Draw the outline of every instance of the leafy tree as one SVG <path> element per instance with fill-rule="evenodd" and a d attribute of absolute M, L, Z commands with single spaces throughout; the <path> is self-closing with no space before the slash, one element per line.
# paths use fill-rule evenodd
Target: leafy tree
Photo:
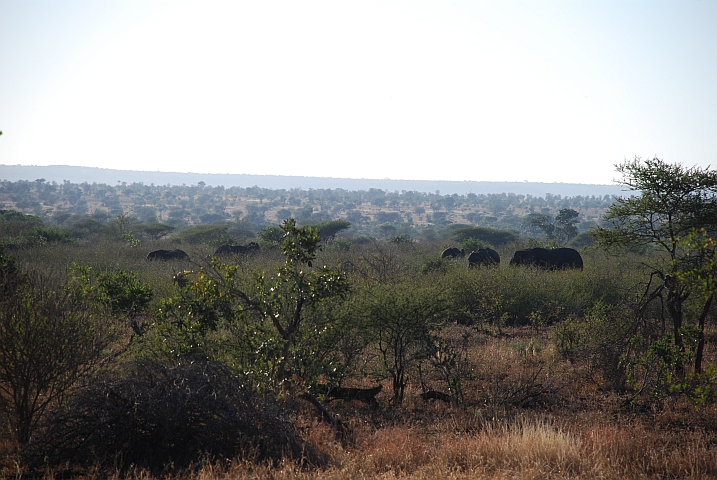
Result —
<path fill-rule="evenodd" d="M 567 243 L 578 234 L 577 224 L 579 223 L 579 213 L 575 210 L 567 208 L 559 209 L 559 213 L 555 216 L 555 220 L 561 233 L 563 243 Z"/>
<path fill-rule="evenodd" d="M 329 220 L 313 225 L 318 231 L 322 242 L 327 242 L 333 241 L 338 233 L 351 227 L 351 222 L 343 219 L 338 219 L 336 220 Z"/>
<path fill-rule="evenodd" d="M 289 218 L 280 227 L 283 234 L 282 250 L 285 260 L 274 272 L 256 272 L 252 281 L 242 280 L 237 265 L 228 265 L 215 258 L 212 269 L 178 275 L 180 293 L 177 297 L 163 300 L 158 313 L 159 334 L 165 336 L 165 342 L 172 354 L 195 359 L 212 357 L 208 343 L 209 335 L 224 325 L 235 335 L 222 343 L 234 343 L 235 351 L 227 353 L 234 356 L 233 363 L 259 382 L 270 379 L 280 383 L 288 376 L 290 362 L 301 363 L 312 359 L 302 358 L 302 339 L 310 334 L 304 332 L 306 311 L 316 309 L 329 299 L 340 296 L 348 291 L 348 283 L 344 276 L 325 266 L 317 267 L 312 265 L 320 248 L 320 238 L 317 230 L 310 226 L 297 227 L 294 218 Z"/>
<path fill-rule="evenodd" d="M 12 210 L 0 210 L 0 238 L 7 237 L 15 237 L 36 227 L 42 226 L 42 221 L 39 217 L 32 215 L 26 215 L 20 212 Z"/>
<path fill-rule="evenodd" d="M 168 235 L 176 229 L 176 227 L 160 223 L 153 223 L 149 224 L 145 224 L 139 225 L 134 226 L 134 231 L 142 235 L 147 237 L 151 240 L 155 241 L 159 239 Z"/>
<path fill-rule="evenodd" d="M 695 354 L 695 373 L 701 374 L 705 339 L 704 331 L 706 318 L 717 292 L 717 241 L 714 234 L 708 234 L 705 228 L 693 231 L 684 241 L 684 249 L 693 256 L 692 266 L 678 273 L 680 279 L 702 294 L 706 301 L 698 318 L 698 341 Z"/>
<path fill-rule="evenodd" d="M 598 228 L 594 234 L 601 245 L 608 246 L 644 247 L 654 250 L 651 280 L 646 292 L 645 305 L 658 299 L 663 301 L 672 322 L 671 334 L 676 352 L 668 354 L 679 377 L 684 376 L 684 361 L 685 343 L 683 338 L 685 325 L 684 305 L 694 289 L 692 284 L 683 280 L 679 274 L 703 266 L 706 257 L 699 255 L 683 240 L 696 230 L 704 229 L 711 236 L 717 229 L 717 176 L 715 172 L 697 167 L 687 168 L 679 164 L 670 164 L 658 158 L 643 161 L 638 157 L 615 166 L 624 177 L 618 181 L 640 195 L 616 198 L 603 217 L 607 227 Z M 709 307 L 710 297 L 702 303 L 702 311 Z M 658 285 L 651 287 L 653 277 L 659 278 Z"/>
<path fill-rule="evenodd" d="M 517 240 L 519 236 L 510 231 L 504 230 L 500 230 L 487 227 L 467 227 L 465 228 L 459 228 L 453 231 L 452 236 L 459 242 L 463 242 L 470 239 L 476 239 L 487 243 L 488 244 L 495 246 L 503 245 Z"/>
<path fill-rule="evenodd" d="M 444 323 L 448 305 L 445 294 L 440 287 L 429 283 L 423 284 L 408 282 L 390 285 L 382 285 L 365 292 L 366 304 L 362 308 L 369 333 L 379 353 L 380 369 L 376 374 L 385 375 L 392 379 L 393 395 L 393 405 L 402 404 L 406 386 L 413 369 L 431 348 L 433 342 L 432 333 Z"/>
<path fill-rule="evenodd" d="M 293 215 L 292 214 L 291 210 L 284 208 L 281 209 L 276 212 L 276 217 L 278 221 L 283 221 L 291 217 Z"/>
<path fill-rule="evenodd" d="M 311 226 L 297 227 L 295 219 L 289 218 L 283 222 L 281 228 L 285 234 L 281 252 L 285 255 L 285 263 L 277 268 L 276 274 L 270 275 L 264 273 L 257 275 L 257 285 L 259 309 L 264 320 L 271 322 L 282 340 L 282 358 L 287 360 L 302 327 L 303 312 L 306 307 L 314 307 L 327 299 L 345 294 L 349 286 L 345 277 L 327 266 L 317 267 L 312 266 L 320 249 L 320 236 L 317 230 Z M 286 362 L 281 361 L 275 373 L 276 380 L 281 381 L 285 378 Z"/>
<path fill-rule="evenodd" d="M 229 226 L 228 224 L 210 224 L 206 225 L 198 225 L 187 227 L 172 237 L 181 243 L 196 244 L 202 244 L 219 245 L 223 243 L 229 243 L 231 240 L 227 233 Z"/>
<path fill-rule="evenodd" d="M 93 313 L 92 308 L 69 289 L 58 288 L 47 278 L 35 273 L 21 273 L 10 258 L 0 255 L 0 289 L 5 293 L 0 299 L 0 410 L 8 417 L 15 438 L 20 445 L 26 445 L 48 409 L 61 403 L 82 378 L 95 371 L 97 367 L 109 358 L 110 347 L 116 337 L 116 329 Z"/>
<path fill-rule="evenodd" d="M 72 243 L 76 241 L 67 231 L 52 227 L 38 226 L 18 237 L 14 239 L 15 245 L 19 247 L 38 247 L 53 243 Z"/>
<path fill-rule="evenodd" d="M 578 234 L 578 230 L 577 226 L 579 213 L 573 209 L 563 208 L 559 212 L 554 219 L 549 214 L 540 214 L 536 213 L 530 214 L 526 217 L 525 222 L 531 226 L 537 228 L 543 232 L 549 242 L 555 242 L 563 246 Z"/>
<path fill-rule="evenodd" d="M 89 266 L 74 264 L 70 271 L 69 285 L 78 300 L 96 306 L 100 315 L 109 314 L 114 318 L 128 322 L 130 327 L 136 335 L 141 336 L 146 328 L 139 318 L 148 313 L 153 294 L 151 286 L 140 281 L 137 277 L 137 273 L 125 270 L 107 271 L 97 273 Z"/>
<path fill-rule="evenodd" d="M 139 245 L 139 241 L 135 238 L 131 227 L 136 223 L 136 218 L 128 214 L 123 213 L 107 222 L 105 226 L 105 231 L 109 237 L 128 243 L 128 245 L 135 246 Z"/>
<path fill-rule="evenodd" d="M 257 235 L 263 245 L 268 246 L 280 246 L 283 241 L 284 231 L 278 226 L 270 226 L 260 231 Z"/>

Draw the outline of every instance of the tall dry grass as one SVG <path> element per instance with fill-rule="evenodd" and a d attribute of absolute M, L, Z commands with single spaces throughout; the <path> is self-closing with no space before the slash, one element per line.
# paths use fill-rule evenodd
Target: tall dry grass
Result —
<path fill-rule="evenodd" d="M 480 431 L 473 433 L 432 433 L 421 427 L 409 425 L 396 425 L 362 432 L 354 447 L 345 447 L 334 440 L 324 425 L 316 425 L 310 435 L 312 442 L 329 457 L 329 466 L 322 470 L 307 470 L 298 463 L 288 461 L 278 466 L 258 465 L 247 462 L 206 463 L 190 473 L 162 478 L 208 480 L 231 479 L 323 480 L 412 478 L 417 479 L 535 479 L 661 479 L 665 478 L 694 479 L 717 478 L 717 452 L 713 446 L 714 439 L 704 432 L 671 432 L 655 431 L 643 425 L 573 425 L 544 417 L 532 417 L 524 415 L 510 422 L 486 423 Z M 156 478 L 142 471 L 132 471 L 128 478 L 152 480 Z M 88 472 L 85 478 L 97 478 L 97 473 Z"/>

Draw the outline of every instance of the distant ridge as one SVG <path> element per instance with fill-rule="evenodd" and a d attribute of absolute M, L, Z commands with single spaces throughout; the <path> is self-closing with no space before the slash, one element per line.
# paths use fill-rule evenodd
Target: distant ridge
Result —
<path fill-rule="evenodd" d="M 442 195 L 451 194 L 465 195 L 469 193 L 480 194 L 493 194 L 510 193 L 543 197 L 548 194 L 566 197 L 581 196 L 627 195 L 625 187 L 618 185 L 605 185 L 558 183 L 467 181 L 418 180 L 360 179 L 267 175 L 233 174 L 211 174 L 137 171 L 61 165 L 45 166 L 0 165 L 0 180 L 15 182 L 20 180 L 31 181 L 43 178 L 47 181 L 61 183 L 65 180 L 75 183 L 93 183 L 115 185 L 119 182 L 161 185 L 197 185 L 200 181 L 209 186 L 240 187 L 250 187 L 255 186 L 271 189 L 342 189 L 350 191 L 367 190 L 372 188 L 390 191 L 414 191 L 428 193 L 439 191 Z"/>

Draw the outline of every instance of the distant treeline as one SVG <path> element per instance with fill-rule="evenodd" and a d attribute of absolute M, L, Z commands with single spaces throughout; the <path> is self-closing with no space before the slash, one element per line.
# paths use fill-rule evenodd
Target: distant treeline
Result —
<path fill-rule="evenodd" d="M 195 186 L 149 185 L 141 183 L 110 185 L 98 183 L 47 182 L 44 178 L 31 181 L 0 181 L 0 208 L 36 215 L 50 224 L 66 226 L 88 216 L 99 222 L 121 215 L 131 215 L 138 223 L 163 223 L 176 228 L 199 224 L 241 223 L 243 229 L 256 232 L 270 225 L 275 225 L 292 216 L 304 225 L 340 218 L 351 222 L 354 233 L 378 236 L 403 236 L 435 238 L 435 232 L 456 225 L 480 225 L 511 230 L 532 236 L 541 234 L 532 218 L 536 216 L 549 217 L 558 215 L 559 211 L 568 209 L 577 212 L 577 228 L 584 230 L 596 225 L 604 211 L 613 201 L 613 196 L 564 196 L 547 194 L 542 197 L 519 194 L 486 194 L 446 195 L 413 191 L 394 192 L 373 188 L 366 190 L 320 189 L 273 189 L 257 187 L 212 187 L 200 182 Z"/>
<path fill-rule="evenodd" d="M 488 194 L 512 193 L 540 197 L 550 194 L 570 197 L 580 195 L 586 196 L 624 195 L 626 189 L 619 185 L 582 184 L 568 183 L 472 181 L 370 179 L 361 179 L 297 176 L 234 174 L 210 174 L 121 170 L 90 167 L 56 165 L 51 166 L 0 165 L 0 180 L 17 181 L 24 180 L 31 181 L 42 177 L 49 182 L 96 183 L 100 184 L 141 183 L 151 185 L 196 185 L 202 182 L 207 186 L 242 187 L 257 186 L 270 189 L 302 190 L 319 189 L 335 189 L 352 191 L 378 189 L 394 192 L 413 191 L 427 193 L 439 192 L 445 195 Z"/>

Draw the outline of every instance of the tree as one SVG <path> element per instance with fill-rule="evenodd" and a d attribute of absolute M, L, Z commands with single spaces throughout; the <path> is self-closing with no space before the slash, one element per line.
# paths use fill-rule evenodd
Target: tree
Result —
<path fill-rule="evenodd" d="M 137 273 L 121 269 L 114 271 L 95 272 L 90 266 L 73 264 L 70 271 L 70 278 L 68 284 L 73 290 L 77 300 L 85 302 L 97 308 L 99 315 L 108 315 L 115 319 L 125 321 L 137 336 L 143 336 L 145 329 L 145 325 L 140 319 L 148 313 L 153 294 L 151 286 L 143 283 L 137 278 Z"/>
<path fill-rule="evenodd" d="M 348 290 L 349 285 L 345 277 L 327 266 L 314 267 L 313 263 L 320 248 L 320 236 L 318 231 L 311 226 L 297 227 L 295 219 L 289 218 L 283 222 L 281 227 L 284 232 L 282 251 L 285 257 L 285 263 L 278 268 L 275 275 L 261 274 L 257 276 L 257 284 L 259 308 L 265 321 L 271 321 L 282 340 L 282 358 L 275 373 L 275 379 L 281 381 L 285 379 L 286 362 L 300 332 L 303 318 L 302 314 L 305 307 L 316 306 L 327 299 L 345 294 Z"/>
<path fill-rule="evenodd" d="M 47 278 L 37 274 L 20 272 L 13 260 L 0 253 L 0 291 L 4 292 L 0 300 L 0 409 L 8 418 L 17 442 L 22 446 L 29 442 L 34 431 L 48 409 L 61 403 L 82 378 L 93 372 L 101 363 L 109 358 L 109 348 L 116 337 L 116 329 L 93 313 L 92 308 L 70 289 L 53 285 Z"/>
<path fill-rule="evenodd" d="M 710 236 L 704 228 L 692 232 L 684 241 L 684 247 L 693 257 L 697 257 L 697 261 L 689 262 L 693 265 L 679 273 L 679 278 L 687 283 L 703 295 L 705 301 L 698 320 L 698 340 L 695 355 L 695 373 L 702 373 L 702 363 L 705 339 L 704 331 L 706 318 L 717 291 L 717 241 L 714 235 Z"/>
<path fill-rule="evenodd" d="M 280 226 L 269 226 L 260 231 L 257 235 L 263 246 L 278 246 L 282 245 L 284 233 Z"/>
<path fill-rule="evenodd" d="M 561 239 L 563 244 L 567 243 L 578 234 L 578 230 L 577 226 L 579 213 L 573 209 L 563 208 L 559 212 L 555 217 L 555 221 L 558 225 L 558 229 L 561 235 Z"/>
<path fill-rule="evenodd" d="M 351 222 L 343 219 L 338 219 L 336 220 L 329 220 L 321 222 L 312 226 L 318 230 L 320 237 L 323 242 L 328 242 L 333 241 L 338 233 L 351 227 Z"/>
<path fill-rule="evenodd" d="M 579 213 L 572 209 L 565 208 L 560 210 L 553 220 L 549 214 L 540 214 L 536 213 L 530 214 L 525 218 L 525 222 L 531 226 L 540 229 L 545 235 L 548 241 L 564 245 L 578 234 L 578 230 L 577 226 Z"/>
<path fill-rule="evenodd" d="M 240 278 L 237 265 L 226 265 L 217 258 L 213 258 L 212 269 L 202 269 L 198 272 L 187 272 L 177 275 L 180 288 L 180 296 L 162 301 L 157 316 L 160 334 L 165 336 L 162 343 L 170 348 L 172 355 L 182 355 L 192 360 L 211 357 L 208 335 L 227 325 L 237 338 L 221 342 L 237 344 L 232 362 L 246 374 L 252 373 L 257 380 L 280 383 L 292 373 L 288 366 L 294 358 L 297 364 L 310 360 L 302 357 L 301 346 L 304 337 L 317 332 L 304 332 L 305 314 L 308 309 L 314 310 L 331 298 L 340 296 L 348 291 L 348 282 L 344 276 L 326 266 L 313 266 L 320 247 L 320 238 L 317 230 L 309 226 L 297 227 L 294 218 L 288 218 L 280 228 L 284 232 L 282 247 L 284 261 L 274 272 L 256 271 L 251 282 Z"/>
<path fill-rule="evenodd" d="M 392 380 L 393 396 L 393 405 L 400 405 L 404 398 L 405 389 L 412 371 L 431 349 L 434 340 L 432 335 L 445 321 L 448 305 L 445 293 L 438 284 L 421 278 L 416 282 L 411 281 L 395 284 L 383 284 L 364 293 L 366 303 L 362 308 L 369 336 L 373 339 L 379 354 L 380 370 L 378 375 L 386 375 Z"/>
<path fill-rule="evenodd" d="M 518 239 L 518 235 L 510 231 L 494 229 L 486 227 L 465 227 L 463 228 L 458 228 L 453 231 L 452 236 L 459 242 L 463 242 L 470 239 L 475 239 L 480 240 L 494 246 L 502 245 L 516 241 Z"/>
<path fill-rule="evenodd" d="M 624 176 L 619 182 L 640 195 L 618 198 L 609 207 L 603 218 L 607 226 L 596 229 L 595 235 L 599 243 L 605 246 L 645 247 L 656 253 L 651 259 L 651 279 L 646 292 L 645 305 L 657 299 L 664 302 L 672 322 L 672 335 L 677 354 L 673 356 L 674 368 L 679 377 L 684 376 L 684 359 L 685 345 L 683 337 L 684 315 L 683 306 L 694 289 L 692 284 L 680 278 L 681 272 L 695 270 L 706 258 L 698 254 L 683 241 L 694 232 L 702 229 L 710 235 L 717 230 L 717 176 L 714 171 L 697 167 L 687 168 L 679 164 L 670 164 L 658 158 L 643 160 L 638 158 L 616 165 L 616 170 Z M 654 276 L 660 279 L 659 284 L 651 289 L 651 283 Z M 708 309 L 711 297 L 701 304 Z"/>
<path fill-rule="evenodd" d="M 155 241 L 169 234 L 176 229 L 175 227 L 168 225 L 160 223 L 152 223 L 150 224 L 143 224 L 134 226 L 134 230 L 141 235 L 147 236 L 150 240 Z"/>

